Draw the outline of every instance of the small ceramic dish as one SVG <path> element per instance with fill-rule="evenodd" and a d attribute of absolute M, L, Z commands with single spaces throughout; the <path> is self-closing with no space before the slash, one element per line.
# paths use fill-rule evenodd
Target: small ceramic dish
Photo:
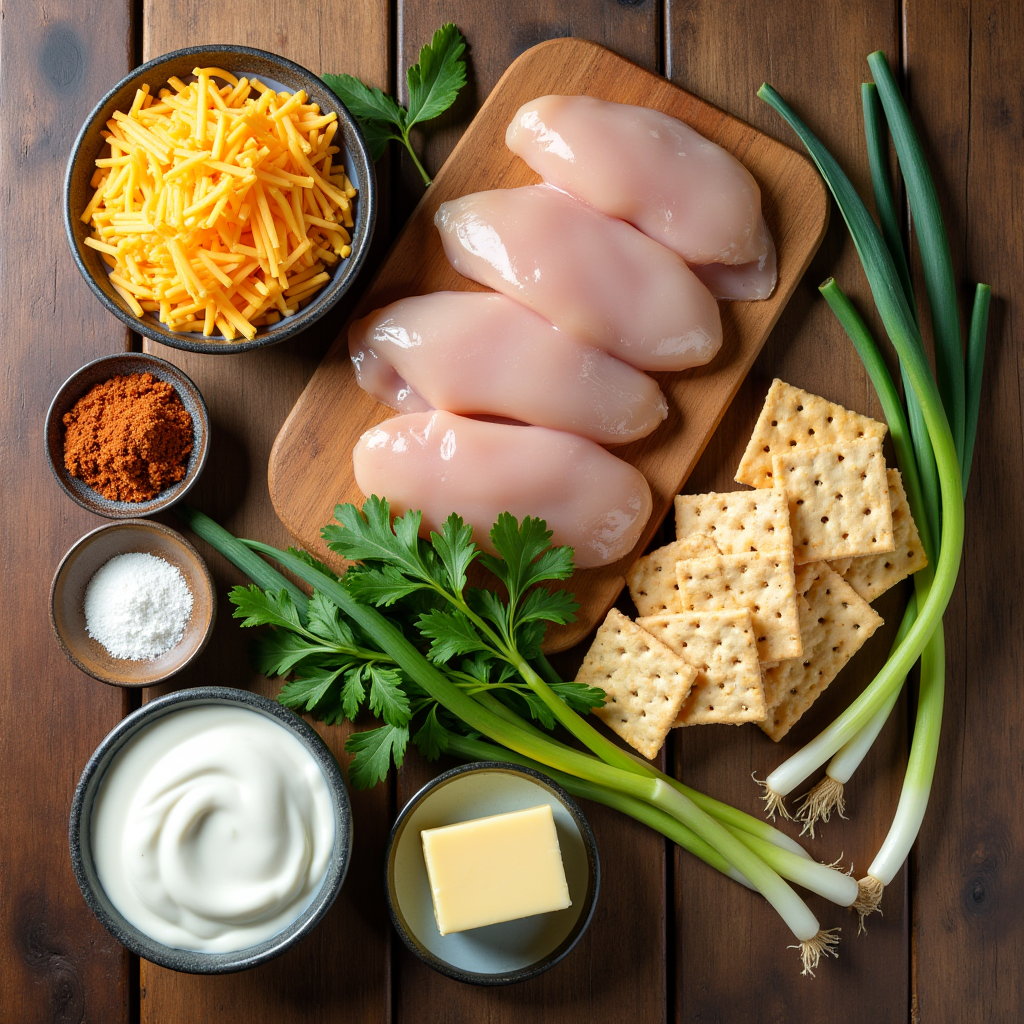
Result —
<path fill-rule="evenodd" d="M 215 591 L 208 568 L 195 548 L 171 528 L 147 520 L 130 520 L 103 526 L 83 536 L 64 556 L 54 576 L 50 594 L 50 622 L 62 651 L 80 670 L 105 683 L 125 687 L 154 685 L 178 673 L 199 656 L 212 634 L 216 611 Z M 152 660 L 138 661 L 115 658 L 87 632 L 84 605 L 85 590 L 95 573 L 114 556 L 129 552 L 146 552 L 163 559 L 180 570 L 192 595 L 193 608 L 181 642 Z"/>
<path fill-rule="evenodd" d="M 124 719 L 104 738 L 84 769 L 74 795 L 69 824 L 69 841 L 73 870 L 87 904 L 106 929 L 129 950 L 151 962 L 176 971 L 199 974 L 220 974 L 245 970 L 276 957 L 308 935 L 328 910 L 343 884 L 351 856 L 352 836 L 352 813 L 343 775 L 334 757 L 318 734 L 294 712 L 260 695 L 237 689 L 217 687 L 203 687 L 178 691 L 152 701 Z M 123 746 L 156 719 L 180 709 L 204 704 L 239 705 L 269 717 L 295 735 L 316 761 L 326 780 L 334 810 L 335 840 L 324 882 L 308 907 L 288 926 L 260 944 L 234 952 L 210 953 L 171 947 L 152 939 L 128 922 L 113 905 L 100 884 L 93 858 L 91 828 L 93 808 L 103 776 Z"/>
<path fill-rule="evenodd" d="M 600 881 L 600 866 L 596 844 L 590 827 L 573 799 L 549 778 L 533 770 L 508 763 L 487 762 L 459 767 L 440 775 L 416 794 L 401 812 L 392 830 L 387 855 L 386 891 L 393 924 L 407 947 L 429 966 L 452 979 L 480 985 L 495 986 L 523 981 L 541 974 L 562 960 L 576 945 L 593 917 Z M 547 802 L 552 809 L 572 905 L 564 910 L 441 937 L 436 924 L 420 836 L 422 830 L 537 806 Z"/>
<path fill-rule="evenodd" d="M 88 511 L 112 519 L 126 519 L 149 515 L 167 508 L 183 498 L 196 482 L 206 463 L 210 441 L 209 417 L 205 403 L 197 387 L 185 373 L 167 361 L 145 353 L 123 353 L 97 359 L 80 368 L 67 379 L 53 398 L 46 416 L 44 433 L 47 460 L 56 480 L 67 495 Z M 155 378 L 171 384 L 192 420 L 193 442 L 184 477 L 147 501 L 131 502 L 108 499 L 68 471 L 64 461 L 65 428 L 63 418 L 90 389 L 116 376 L 126 376 L 149 373 Z"/>
<path fill-rule="evenodd" d="M 376 218 L 376 184 L 371 154 L 353 116 L 320 78 L 298 64 L 275 54 L 245 46 L 213 45 L 182 48 L 154 59 L 133 70 L 99 101 L 82 127 L 73 146 L 66 173 L 64 193 L 64 217 L 67 237 L 77 266 L 101 303 L 131 329 L 169 346 L 188 351 L 217 354 L 235 354 L 281 342 L 304 330 L 328 312 L 351 287 L 367 256 Z M 240 77 L 255 78 L 279 91 L 304 89 L 310 101 L 317 103 L 324 113 L 337 112 L 339 124 L 338 139 L 347 176 L 358 191 L 353 208 L 354 226 L 351 232 L 351 254 L 331 269 L 331 279 L 303 309 L 273 325 L 259 327 L 254 339 L 233 342 L 171 331 L 152 312 L 136 318 L 109 281 L 109 270 L 98 251 L 84 244 L 90 229 L 79 218 L 95 191 L 90 185 L 97 159 L 106 144 L 102 134 L 115 111 L 129 111 L 138 88 L 147 82 L 154 94 L 174 75 L 186 83 L 196 80 L 192 70 L 197 67 L 216 67 Z"/>

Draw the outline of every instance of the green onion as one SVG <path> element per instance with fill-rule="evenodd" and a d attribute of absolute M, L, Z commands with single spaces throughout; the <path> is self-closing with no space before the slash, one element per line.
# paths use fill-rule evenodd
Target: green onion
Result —
<path fill-rule="evenodd" d="M 921 660 L 921 678 L 914 732 L 905 780 L 892 826 L 876 857 L 868 869 L 868 875 L 888 886 L 905 861 L 919 832 L 928 801 L 934 775 L 943 709 L 945 666 L 944 636 L 941 625 L 923 652 Z"/>
<path fill-rule="evenodd" d="M 963 480 L 963 491 L 966 495 L 973 456 L 980 408 L 982 382 L 991 291 L 989 285 L 977 284 L 968 340 L 966 373 L 967 391 Z"/>
<path fill-rule="evenodd" d="M 198 536 L 222 554 L 262 589 L 275 593 L 286 589 L 302 619 L 306 619 L 309 599 L 296 585 L 274 569 L 248 547 L 210 517 L 186 504 L 179 504 L 173 508 L 174 513 Z"/>
<path fill-rule="evenodd" d="M 861 88 L 866 141 L 876 209 L 883 238 L 893 259 L 908 305 L 917 320 L 916 306 L 909 267 L 903 245 L 889 173 L 884 116 L 877 88 L 873 83 L 863 83 Z"/>
<path fill-rule="evenodd" d="M 907 418 L 869 331 L 833 281 L 821 287 L 824 295 L 859 351 L 882 401 L 906 481 L 916 462 L 919 486 L 907 495 L 930 559 L 929 566 L 915 575 L 915 599 L 908 608 L 888 662 L 876 679 L 839 719 L 767 779 L 769 796 L 775 802 L 793 781 L 838 749 L 825 778 L 808 796 L 800 814 L 813 837 L 814 821 L 826 818 L 834 806 L 843 814 L 842 787 L 866 754 L 891 711 L 910 663 L 901 656 L 924 637 L 918 705 L 907 771 L 893 823 L 860 888 L 854 907 L 862 919 L 878 908 L 882 893 L 905 861 L 919 833 L 934 777 L 944 700 L 945 652 L 942 618 L 955 578 L 963 543 L 964 503 L 977 429 L 990 291 L 986 285 L 977 286 L 965 372 L 956 293 L 948 244 L 936 193 L 921 147 L 884 55 L 879 52 L 868 57 L 878 87 L 863 87 L 865 126 L 881 234 L 838 165 L 774 92 L 764 87 L 760 94 L 796 128 L 829 185 L 852 234 L 885 328 L 897 351 L 907 399 Z M 938 388 L 928 369 L 885 165 L 885 135 L 879 101 L 891 128 L 918 235 L 935 340 Z M 896 663 L 900 673 L 887 671 Z"/>
<path fill-rule="evenodd" d="M 959 455 L 929 366 L 918 328 L 905 297 L 893 260 L 874 221 L 841 168 L 818 140 L 773 89 L 765 84 L 758 92 L 796 130 L 825 179 L 850 230 L 886 330 L 897 351 L 911 388 L 915 391 L 936 457 L 943 513 L 942 535 L 934 568 L 934 583 L 920 600 L 919 614 L 902 642 L 870 685 L 831 726 L 766 779 L 768 798 L 778 801 L 862 730 L 887 702 L 908 674 L 940 622 L 957 579 L 962 551 L 964 527 Z"/>
<path fill-rule="evenodd" d="M 827 767 L 825 776 L 804 796 L 794 818 L 804 824 L 800 835 L 809 835 L 813 840 L 817 821 L 828 822 L 834 809 L 841 817 L 845 817 L 844 787 L 860 765 L 887 721 L 902 691 L 902 687 L 894 687 L 888 700 L 869 722 L 833 756 Z M 893 644 L 892 650 L 899 646 L 917 615 L 917 594 L 912 594 Z"/>
<path fill-rule="evenodd" d="M 867 57 L 890 129 L 905 183 L 912 217 L 917 231 L 923 274 L 930 307 L 939 390 L 950 419 L 950 428 L 962 470 L 963 463 L 966 411 L 965 375 L 956 286 L 948 242 L 937 193 L 921 146 L 905 103 L 883 52 L 878 50 Z"/>
<path fill-rule="evenodd" d="M 814 915 L 780 875 L 723 826 L 672 785 L 652 774 L 641 774 L 619 768 L 516 727 L 464 693 L 422 655 L 390 620 L 373 608 L 356 601 L 341 584 L 292 553 L 279 550 L 260 542 L 246 541 L 247 546 L 270 557 L 328 597 L 413 679 L 430 697 L 472 729 L 514 751 L 547 766 L 645 802 L 673 817 L 720 853 L 735 868 L 773 905 L 797 939 L 806 971 L 810 971 L 824 952 L 832 952 L 836 939 L 834 933 L 821 929 Z"/>
<path fill-rule="evenodd" d="M 545 774 L 573 795 L 609 806 L 651 827 L 720 872 L 752 889 L 752 884 L 712 847 L 676 819 L 644 802 L 557 770 L 502 747 L 460 736 L 452 736 L 446 752 L 473 761 L 505 761 L 525 766 Z"/>

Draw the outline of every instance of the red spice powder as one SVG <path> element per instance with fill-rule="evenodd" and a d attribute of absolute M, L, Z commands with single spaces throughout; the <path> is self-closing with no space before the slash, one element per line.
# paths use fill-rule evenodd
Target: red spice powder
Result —
<path fill-rule="evenodd" d="M 140 502 L 149 500 L 184 477 L 193 444 L 192 419 L 171 384 L 154 378 L 151 373 L 115 377 L 92 388 L 62 419 L 65 426 L 64 460 L 67 470 L 109 500 Z"/>

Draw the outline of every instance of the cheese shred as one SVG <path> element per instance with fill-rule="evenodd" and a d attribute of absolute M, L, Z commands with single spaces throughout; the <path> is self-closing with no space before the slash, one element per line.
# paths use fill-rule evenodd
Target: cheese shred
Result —
<path fill-rule="evenodd" d="M 107 123 L 106 143 L 90 185 L 95 190 L 80 217 L 92 230 L 85 243 L 98 251 L 111 270 L 112 285 L 137 318 L 153 311 L 172 332 L 195 332 L 229 341 L 254 338 L 259 328 L 278 322 L 309 303 L 330 280 L 329 267 L 349 257 L 356 191 L 336 155 L 337 113 L 323 114 L 304 92 L 277 92 L 255 79 L 237 78 L 220 68 L 195 68 L 191 84 L 173 77 L 155 97 L 147 84 L 139 88 L 128 112 L 117 111 Z"/>

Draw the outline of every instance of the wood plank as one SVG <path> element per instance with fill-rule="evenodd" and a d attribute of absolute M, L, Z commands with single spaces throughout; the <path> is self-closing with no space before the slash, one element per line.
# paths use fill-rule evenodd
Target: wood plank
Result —
<path fill-rule="evenodd" d="M 404 69 L 417 61 L 420 48 L 429 42 L 436 27 L 453 20 L 467 39 L 468 82 L 453 106 L 427 127 L 414 129 L 415 141 L 429 174 L 436 174 L 459 140 L 468 124 L 510 64 L 525 51 L 548 39 L 573 36 L 602 44 L 651 71 L 662 72 L 660 12 L 656 3 L 632 0 L 600 4 L 584 2 L 567 3 L 556 0 L 528 0 L 502 10 L 499 18 L 489 0 L 418 0 L 400 3 L 397 30 L 397 83 L 400 102 L 408 103 Z M 400 222 L 406 220 L 423 192 L 422 180 L 407 156 L 403 155 L 400 167 L 400 190 L 395 198 Z"/>
<path fill-rule="evenodd" d="M 530 1024 L 543 1021 L 632 1022 L 652 1023 L 667 1020 L 665 942 L 666 928 L 665 843 L 636 822 L 587 802 L 581 806 L 595 833 L 601 857 L 603 882 L 594 919 L 580 944 L 562 963 L 533 981 L 496 991 L 454 984 L 424 966 L 399 943 L 396 959 L 395 1019 L 410 1024 L 477 1024 Z M 468 38 L 470 87 L 427 142 L 425 159 L 432 174 L 443 163 L 476 110 L 508 66 L 520 53 L 545 39 L 570 34 L 600 42 L 651 70 L 658 70 L 660 58 L 657 5 L 556 4 L 546 0 L 532 0 L 496 12 L 493 5 L 473 0 L 445 3 L 436 0 L 399 4 L 397 66 L 402 69 L 415 61 L 421 46 L 441 22 L 453 19 Z M 399 800 L 401 804 L 442 767 L 426 764 L 413 753 L 400 775 Z M 406 170 L 397 202 L 422 191 L 422 184 Z"/>
<path fill-rule="evenodd" d="M 646 438 L 617 448 L 615 454 L 644 473 L 653 494 L 653 510 L 634 551 L 608 566 L 578 570 L 565 585 L 582 605 L 574 624 L 548 629 L 546 648 L 561 651 L 585 637 L 602 619 L 622 589 L 625 572 L 646 547 L 802 275 L 824 231 L 827 214 L 823 185 L 806 159 L 784 145 L 603 48 L 575 39 L 547 41 L 522 55 L 503 76 L 406 225 L 380 271 L 358 302 L 355 317 L 400 298 L 440 290 L 483 290 L 457 273 L 446 258 L 432 218 L 440 204 L 471 192 L 537 183 L 539 177 L 503 145 L 504 131 L 517 109 L 530 98 L 554 92 L 583 93 L 621 102 L 646 104 L 679 118 L 744 161 L 761 186 L 764 211 L 778 250 L 779 282 L 773 295 L 765 301 L 727 303 L 722 306 L 723 348 L 708 365 L 683 372 L 653 374 L 669 402 L 668 420 Z M 270 461 L 270 491 L 276 510 L 292 534 L 327 560 L 338 561 L 320 540 L 320 530 L 338 501 L 364 501 L 354 477 L 351 452 L 362 433 L 394 413 L 359 387 L 348 354 L 347 336 L 343 333 L 325 358 L 279 434 Z"/>
<path fill-rule="evenodd" d="M 689 858 L 677 859 L 676 1020 L 733 1023 L 796 1020 L 903 1022 L 908 1017 L 908 929 L 904 877 L 898 877 L 885 893 L 885 918 L 872 918 L 868 936 L 857 937 L 855 916 L 814 897 L 808 901 L 824 926 L 842 926 L 840 959 L 823 962 L 814 980 L 801 978 L 788 932 L 764 902 Z M 865 196 L 871 193 L 861 125 L 859 84 L 868 74 L 863 58 L 879 46 L 896 54 L 896 10 L 888 0 L 852 5 L 829 0 L 809 16 L 805 5 L 787 2 L 752 7 L 735 1 L 668 2 L 668 69 L 671 79 L 785 140 L 798 144 L 781 120 L 754 95 L 763 80 L 771 82 L 824 140 Z M 830 273 L 867 309 L 871 301 L 841 218 L 836 211 L 821 249 L 688 482 L 687 492 L 734 489 L 732 475 L 774 375 L 876 417 L 881 413 L 858 358 L 815 288 Z M 756 730 L 692 729 L 675 738 L 679 778 L 754 813 L 759 813 L 758 793 L 749 776 L 752 770 L 761 778 L 825 726 L 869 680 L 883 661 L 906 599 L 906 590 L 886 595 L 877 605 L 887 624 L 779 746 Z M 841 856 L 863 874 L 889 826 L 902 779 L 905 754 L 905 720 L 902 705 L 848 788 L 850 822 L 832 820 L 808 848 L 822 861 Z"/>
<path fill-rule="evenodd" d="M 95 103 L 129 69 L 129 5 L 121 1 L 91 9 L 62 0 L 48 5 L 5 5 L 0 23 L 0 177 L 4 196 L 0 208 L 0 316 L 0 492 L 5 524 L 0 534 L 0 571 L 13 596 L 0 623 L 0 716 L 5 724 L 0 732 L 0 835 L 0 1019 L 7 1021 L 127 1021 L 129 994 L 129 956 L 95 919 L 82 898 L 71 869 L 67 843 L 67 824 L 74 786 L 92 750 L 124 714 L 124 693 L 83 675 L 64 658 L 50 631 L 48 611 L 49 582 L 60 558 L 79 536 L 103 522 L 73 504 L 58 487 L 43 458 L 43 422 L 46 408 L 60 384 L 84 362 L 128 348 L 128 332 L 96 302 L 74 264 L 64 236 L 62 202 L 65 162 L 77 131 Z"/>
<path fill-rule="evenodd" d="M 905 1 L 907 98 L 934 172 L 952 249 L 955 273 L 965 316 L 977 280 L 991 284 L 994 294 L 980 425 L 967 504 L 967 535 L 961 579 L 946 619 L 947 679 L 944 723 L 932 796 L 914 858 L 913 924 L 915 941 L 914 1020 L 1015 1022 L 1024 1003 L 1024 873 L 1018 853 L 1024 841 L 1017 789 L 1024 707 L 1019 668 L 1024 652 L 1024 628 L 1013 588 L 1024 570 L 1018 525 L 1024 512 L 1024 470 L 1021 398 L 1022 351 L 1019 241 L 1024 230 L 1019 171 L 1024 155 L 1024 99 L 1021 94 L 1019 56 L 1024 45 L 1024 15 L 1019 4 L 992 2 L 950 5 Z"/>
<path fill-rule="evenodd" d="M 380 871 L 391 805 L 387 786 L 353 796 L 356 836 L 353 861 L 339 900 L 308 940 L 285 956 L 253 972 L 218 978 L 188 977 L 143 963 L 142 1021 L 157 1024 L 278 1020 L 325 1023 L 338 1020 L 383 1021 L 389 1019 L 389 928 Z M 266 483 L 266 465 L 273 437 L 336 332 L 344 309 L 335 311 L 315 329 L 272 349 L 235 356 L 191 356 L 147 340 L 144 348 L 181 366 L 198 385 L 210 409 L 213 435 L 209 464 L 190 500 L 234 532 L 284 546 L 290 542 L 271 508 Z M 388 83 L 389 18 L 387 0 L 338 5 L 325 1 L 214 5 L 194 0 L 150 0 L 143 4 L 144 59 L 196 42 L 228 40 L 280 53 L 317 73 L 350 72 L 379 87 Z M 200 545 L 213 571 L 221 607 L 215 638 L 196 667 L 174 681 L 175 686 L 221 684 L 250 688 L 274 696 L 280 684 L 260 678 L 249 666 L 246 638 L 231 617 L 225 593 L 242 578 L 227 562 Z M 343 765 L 346 729 L 318 727 Z M 387 224 L 378 221 L 378 230 L 387 238 Z"/>

